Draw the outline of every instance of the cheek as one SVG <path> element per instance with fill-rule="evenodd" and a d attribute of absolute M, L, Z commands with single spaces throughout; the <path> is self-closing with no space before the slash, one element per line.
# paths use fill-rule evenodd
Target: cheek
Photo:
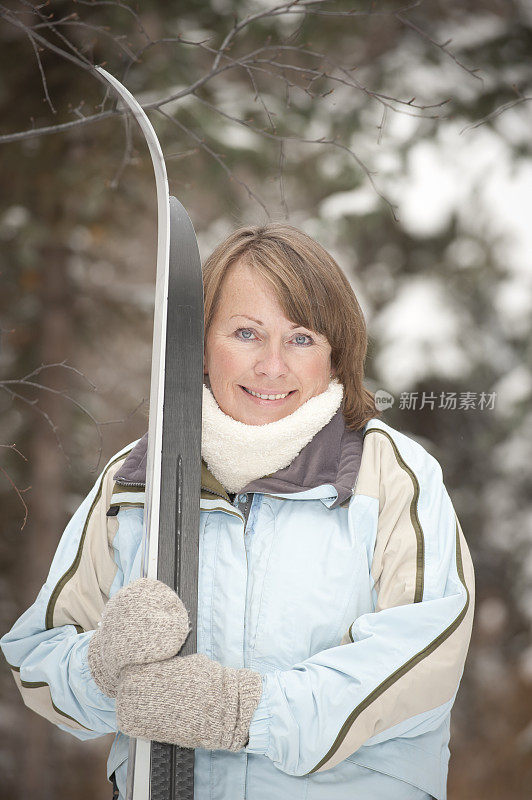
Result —
<path fill-rule="evenodd" d="M 215 341 L 209 343 L 206 349 L 206 356 L 205 360 L 207 368 L 212 380 L 213 378 L 220 381 L 229 381 L 238 375 L 245 367 L 247 362 L 240 351 L 231 343 Z"/>
<path fill-rule="evenodd" d="M 299 371 L 303 382 L 310 386 L 319 386 L 328 385 L 331 368 L 330 358 L 326 353 L 322 353 L 306 360 L 302 357 L 299 361 Z"/>

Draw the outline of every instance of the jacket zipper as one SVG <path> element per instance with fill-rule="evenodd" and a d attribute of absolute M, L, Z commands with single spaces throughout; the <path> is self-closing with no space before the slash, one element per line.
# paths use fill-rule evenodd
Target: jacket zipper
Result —
<path fill-rule="evenodd" d="M 216 496 L 219 497 L 227 502 L 227 498 L 223 494 L 216 492 L 211 489 L 208 488 L 201 484 L 200 488 L 208 493 Z"/>
<path fill-rule="evenodd" d="M 118 485 L 134 487 L 145 489 L 145 483 L 133 482 L 134 481 L 119 480 L 115 481 Z M 227 501 L 226 496 L 211 489 L 201 484 L 200 488 L 208 493 Z"/>
<path fill-rule="evenodd" d="M 249 572 L 249 563 L 247 545 L 247 541 L 249 541 L 249 536 L 247 536 L 247 527 L 251 508 L 253 504 L 254 494 L 249 493 L 242 509 L 244 520 L 243 536 L 244 550 L 246 558 L 246 587 L 244 605 L 243 643 L 243 667 L 247 669 L 247 648 L 248 626 L 248 594 Z M 248 755 L 246 752 L 244 772 L 245 770 L 244 787 L 244 798 L 248 797 L 247 789 Z"/>
<path fill-rule="evenodd" d="M 246 659 L 247 650 L 248 610 L 248 590 L 249 568 L 249 562 L 247 546 L 249 539 L 247 532 L 247 527 L 251 508 L 253 504 L 254 494 L 250 492 L 242 506 L 239 506 L 239 510 L 243 514 L 244 520 L 243 536 L 244 550 L 246 558 L 246 588 L 245 599 L 244 618 L 243 641 L 243 664 L 245 668 L 247 665 L 247 657 Z"/>

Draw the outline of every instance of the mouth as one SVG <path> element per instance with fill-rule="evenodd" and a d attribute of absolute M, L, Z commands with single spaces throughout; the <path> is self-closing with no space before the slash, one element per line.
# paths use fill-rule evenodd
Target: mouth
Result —
<path fill-rule="evenodd" d="M 297 390 L 293 390 L 283 393 L 275 393 L 257 392 L 240 385 L 240 387 L 244 393 L 253 401 L 268 405 L 275 404 L 280 404 L 290 397 Z"/>

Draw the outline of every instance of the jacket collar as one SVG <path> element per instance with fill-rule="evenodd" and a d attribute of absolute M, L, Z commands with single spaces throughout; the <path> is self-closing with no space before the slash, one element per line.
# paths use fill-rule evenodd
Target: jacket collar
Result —
<path fill-rule="evenodd" d="M 322 428 L 294 459 L 290 465 L 270 475 L 254 480 L 242 489 L 242 493 L 255 492 L 288 495 L 300 493 L 325 485 L 333 486 L 337 496 L 330 507 L 335 508 L 350 498 L 358 475 L 362 453 L 363 439 L 363 430 L 353 431 L 347 428 L 340 408 L 327 425 Z M 146 482 L 147 432 L 137 443 L 120 468 L 114 475 L 115 482 L 121 485 L 144 487 Z M 230 502 L 229 495 L 225 489 L 210 472 L 202 461 L 201 487 L 206 496 L 219 496 Z"/>

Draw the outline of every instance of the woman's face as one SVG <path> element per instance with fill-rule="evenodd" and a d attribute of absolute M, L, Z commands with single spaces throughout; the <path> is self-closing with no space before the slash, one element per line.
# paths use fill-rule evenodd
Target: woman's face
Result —
<path fill-rule="evenodd" d="M 205 342 L 205 373 L 209 375 L 211 389 L 220 408 L 234 419 L 250 425 L 260 425 L 278 420 L 290 414 L 312 397 L 326 390 L 330 381 L 331 365 L 331 348 L 326 338 L 286 318 L 269 284 L 249 267 L 236 262 L 229 270 L 223 282 L 217 309 Z"/>

